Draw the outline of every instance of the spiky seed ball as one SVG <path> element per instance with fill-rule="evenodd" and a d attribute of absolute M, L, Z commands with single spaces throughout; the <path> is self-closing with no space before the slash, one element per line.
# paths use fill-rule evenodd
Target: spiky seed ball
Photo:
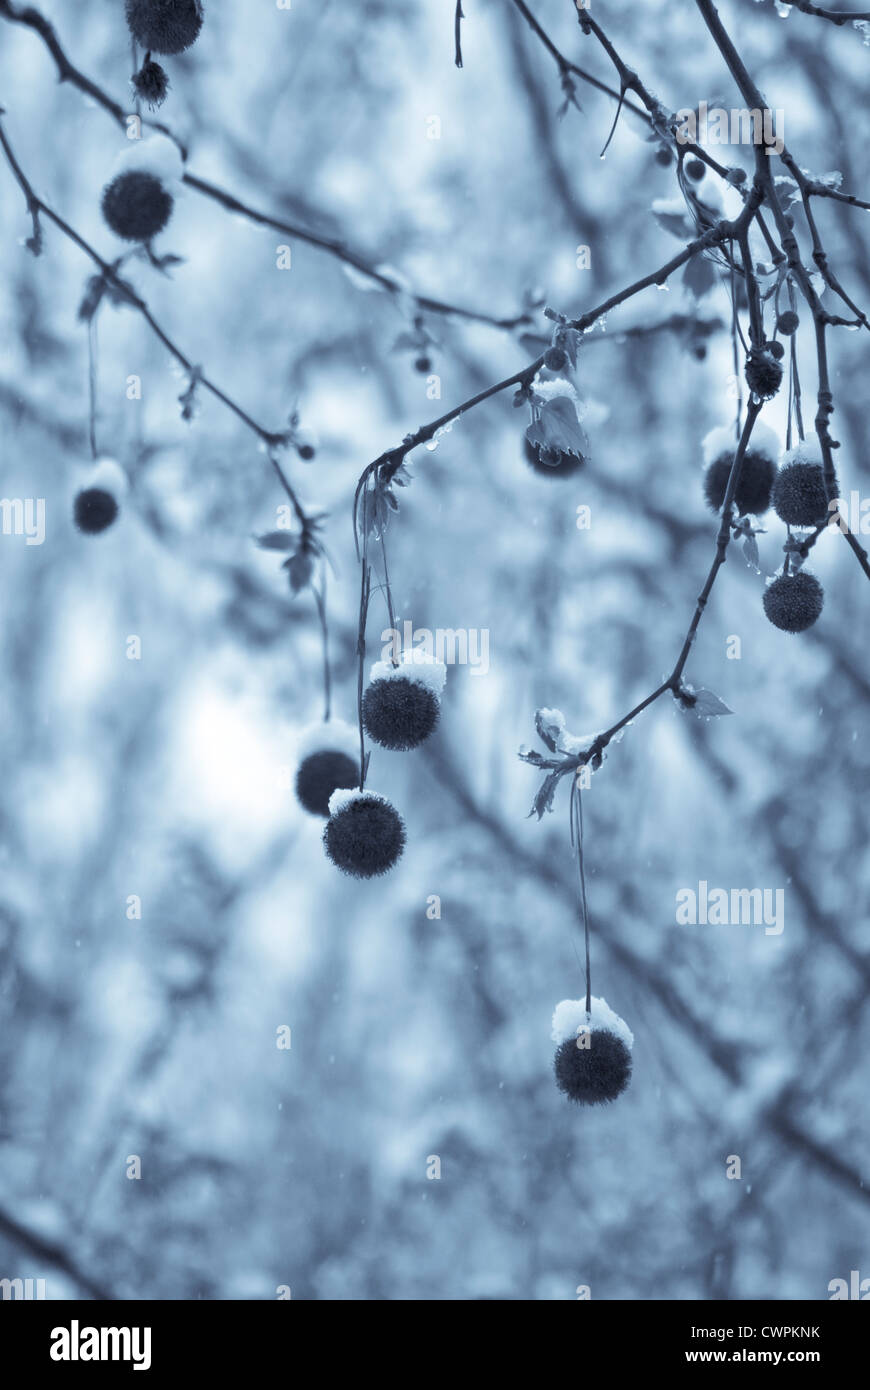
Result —
<path fill-rule="evenodd" d="M 295 787 L 298 800 L 305 810 L 314 815 L 329 817 L 329 798 L 337 789 L 351 789 L 358 785 L 359 777 L 359 766 L 348 754 L 336 749 L 323 749 L 310 754 L 303 759 L 297 771 Z"/>
<path fill-rule="evenodd" d="M 405 751 L 417 747 L 433 732 L 439 721 L 440 703 L 434 692 L 425 685 L 403 676 L 386 679 L 376 679 L 367 686 L 363 699 L 363 718 L 365 727 L 371 738 L 383 747 L 397 751 Z"/>
<path fill-rule="evenodd" d="M 750 391 L 756 396 L 764 400 L 769 399 L 777 393 L 782 382 L 783 370 L 780 364 L 768 350 L 756 349 L 750 352 L 746 360 L 745 369 L 745 378 Z"/>
<path fill-rule="evenodd" d="M 785 336 L 790 336 L 795 333 L 799 325 L 799 317 L 794 311 L 788 310 L 780 314 L 777 320 L 777 330 Z"/>
<path fill-rule="evenodd" d="M 803 632 L 816 622 L 822 611 L 824 599 L 823 588 L 813 574 L 802 570 L 792 575 L 780 575 L 766 588 L 763 598 L 764 612 L 772 624 L 781 630 L 794 633 Z"/>
<path fill-rule="evenodd" d="M 692 159 L 686 162 L 686 172 L 689 177 L 698 182 L 706 176 L 706 166 L 702 160 L 698 159 Z"/>
<path fill-rule="evenodd" d="M 327 856 L 342 871 L 356 878 L 371 878 L 387 873 L 400 858 L 405 846 L 405 828 L 401 817 L 391 804 L 379 796 L 363 793 L 349 799 L 330 816 L 324 830 L 323 840 Z"/>
<path fill-rule="evenodd" d="M 167 96 L 169 85 L 168 75 L 161 65 L 148 58 L 143 64 L 140 70 L 132 75 L 132 84 L 138 96 L 143 100 L 153 109 L 160 106 Z"/>
<path fill-rule="evenodd" d="M 132 36 L 146 51 L 172 55 L 181 53 L 192 45 L 199 35 L 203 23 L 202 7 L 198 0 L 126 0 L 126 18 Z"/>
<path fill-rule="evenodd" d="M 537 474 L 555 477 L 569 477 L 579 471 L 585 461 L 582 456 L 560 451 L 555 449 L 544 449 L 532 444 L 526 439 L 523 444 L 526 460 Z"/>
<path fill-rule="evenodd" d="M 828 512 L 828 503 L 825 488 L 822 464 L 798 461 L 787 464 L 778 471 L 773 485 L 772 502 L 777 515 L 788 524 L 798 526 L 812 526 L 824 519 Z"/>
<path fill-rule="evenodd" d="M 658 164 L 663 167 L 667 167 L 671 162 L 671 152 L 669 147 L 662 145 L 656 150 L 655 159 Z"/>
<path fill-rule="evenodd" d="M 73 509 L 75 525 L 83 534 L 95 535 L 104 531 L 115 521 L 119 511 L 117 501 L 111 493 L 101 488 L 93 487 L 81 491 L 75 496 Z"/>
<path fill-rule="evenodd" d="M 557 1049 L 554 1060 L 554 1068 L 557 1085 L 571 1100 L 583 1104 L 603 1104 L 614 1101 L 628 1087 L 632 1070 L 631 1053 L 621 1038 L 606 1030 L 593 1028 L 584 1037 L 566 1039 Z"/>
<path fill-rule="evenodd" d="M 118 175 L 104 190 L 102 201 L 103 216 L 111 229 L 121 238 L 132 241 L 148 241 L 165 228 L 173 210 L 174 200 L 161 181 L 153 174 L 143 170 L 129 170 Z"/>
<path fill-rule="evenodd" d="M 783 343 L 779 341 L 773 341 L 768 346 L 769 353 L 778 361 L 781 361 L 785 354 L 785 348 Z"/>
<path fill-rule="evenodd" d="M 735 499 L 739 514 L 760 516 L 769 509 L 771 502 L 771 490 L 776 473 L 776 464 L 767 454 L 749 449 L 745 454 Z M 713 511 L 720 511 L 724 502 L 734 454 L 727 452 L 721 454 L 710 464 L 705 473 L 704 486 L 706 500 Z"/>
<path fill-rule="evenodd" d="M 544 355 L 543 362 L 544 366 L 550 371 L 559 372 L 566 366 L 568 360 L 566 352 L 563 348 L 556 346 L 551 346 Z"/>

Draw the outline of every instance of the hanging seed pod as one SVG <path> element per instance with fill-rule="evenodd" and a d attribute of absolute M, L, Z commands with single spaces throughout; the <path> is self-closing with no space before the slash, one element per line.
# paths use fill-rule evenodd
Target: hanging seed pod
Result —
<path fill-rule="evenodd" d="M 386 798 L 368 790 L 339 791 L 333 793 L 329 803 L 329 817 L 322 837 L 326 853 L 333 864 L 345 873 L 355 878 L 366 879 L 382 875 L 392 869 L 403 853 L 406 840 L 404 823 L 400 815 Z"/>
<path fill-rule="evenodd" d="M 73 522 L 82 535 L 95 536 L 107 531 L 118 518 L 120 511 L 120 502 L 126 493 L 128 486 L 126 475 L 114 459 L 104 458 L 97 461 L 89 470 L 73 494 L 72 501 Z"/>
<path fill-rule="evenodd" d="M 558 1045 L 554 1060 L 554 1069 L 557 1086 L 570 1100 L 583 1105 L 605 1104 L 619 1098 L 631 1080 L 633 1035 L 623 1020 L 611 1010 L 604 999 L 592 997 L 591 1011 L 587 1013 L 585 1000 L 565 1000 L 556 1006 L 552 1022 L 552 1038 Z"/>
<path fill-rule="evenodd" d="M 764 611 L 770 622 L 781 630 L 793 633 L 803 632 L 814 624 L 822 612 L 824 601 L 824 591 L 816 577 L 805 569 L 794 574 L 777 576 L 767 587 L 763 596 Z"/>
<path fill-rule="evenodd" d="M 403 652 L 398 668 L 387 662 L 374 663 L 363 700 L 363 720 L 365 728 L 372 740 L 385 748 L 398 751 L 407 751 L 418 746 L 433 732 L 440 718 L 440 699 L 446 679 L 446 666 L 415 647 Z"/>
<path fill-rule="evenodd" d="M 297 749 L 298 764 L 295 780 L 295 792 L 302 807 L 312 815 L 328 817 L 330 796 L 337 790 L 352 790 L 358 786 L 360 775 L 357 730 L 340 720 L 330 720 L 308 727 L 300 736 Z"/>
<path fill-rule="evenodd" d="M 203 21 L 203 10 L 199 0 L 126 0 L 126 18 L 131 35 L 146 52 L 155 52 L 165 55 L 173 55 L 183 52 L 195 42 L 201 30 Z"/>

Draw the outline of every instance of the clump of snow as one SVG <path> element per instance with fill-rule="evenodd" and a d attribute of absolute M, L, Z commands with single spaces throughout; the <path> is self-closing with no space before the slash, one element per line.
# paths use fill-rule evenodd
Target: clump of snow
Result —
<path fill-rule="evenodd" d="M 329 801 L 329 815 L 334 816 L 338 814 L 355 800 L 364 799 L 376 800 L 388 805 L 392 804 L 388 798 L 367 788 L 363 790 L 357 789 L 345 789 L 339 788 L 331 794 Z"/>
<path fill-rule="evenodd" d="M 421 648 L 409 647 L 401 653 L 398 666 L 393 666 L 391 662 L 380 661 L 373 664 L 370 674 L 370 683 L 379 680 L 406 679 L 430 689 L 436 699 L 440 697 L 445 685 L 447 672 L 445 664 Z"/>
<path fill-rule="evenodd" d="M 557 751 L 568 756 L 577 756 L 587 751 L 598 735 L 593 734 L 576 736 L 569 733 L 565 728 L 565 718 L 562 712 L 557 709 L 542 708 L 538 712 L 538 716 L 542 724 L 555 740 Z"/>
<path fill-rule="evenodd" d="M 563 731 L 557 740 L 557 750 L 567 756 L 578 756 L 586 752 L 594 742 L 597 735 L 593 734 L 575 736 Z"/>
<path fill-rule="evenodd" d="M 563 1000 L 556 1006 L 552 1020 L 552 1040 L 559 1044 L 577 1036 L 580 1028 L 585 1027 L 608 1032 L 620 1039 L 630 1051 L 633 1047 L 634 1036 L 626 1023 L 607 1004 L 603 997 L 591 997 L 591 1013 L 587 1014 L 585 1000 Z"/>
<path fill-rule="evenodd" d="M 308 725 L 299 732 L 296 742 L 296 755 L 300 761 L 310 754 L 317 752 L 334 751 L 345 753 L 352 758 L 359 755 L 359 734 L 357 728 L 339 719 L 329 719 Z"/>
<path fill-rule="evenodd" d="M 542 381 L 536 378 L 533 384 L 534 394 L 545 400 L 549 400 L 559 397 L 568 397 L 574 401 L 578 401 L 577 391 L 571 383 L 563 378 L 556 378 L 552 380 Z"/>
<path fill-rule="evenodd" d="M 703 464 L 707 466 L 726 453 L 734 454 L 738 446 L 733 425 L 714 427 L 702 440 L 702 450 Z M 781 451 L 781 444 L 776 432 L 759 421 L 754 427 L 748 445 L 748 451 L 763 454 L 776 463 Z"/>
<path fill-rule="evenodd" d="M 794 447 L 786 452 L 783 459 L 783 467 L 796 462 L 822 465 L 823 459 L 820 441 L 816 433 L 812 432 L 806 435 L 805 439 L 797 442 Z"/>
<path fill-rule="evenodd" d="M 113 177 L 133 170 L 151 173 L 173 192 L 172 185 L 180 183 L 184 170 L 182 155 L 177 145 L 167 136 L 156 134 L 149 137 L 129 142 L 116 159 L 113 173 Z"/>
<path fill-rule="evenodd" d="M 89 468 L 86 475 L 75 480 L 76 490 L 96 488 L 106 490 L 117 498 L 126 495 L 129 488 L 129 482 L 126 473 L 115 459 L 105 456 L 96 460 Z"/>

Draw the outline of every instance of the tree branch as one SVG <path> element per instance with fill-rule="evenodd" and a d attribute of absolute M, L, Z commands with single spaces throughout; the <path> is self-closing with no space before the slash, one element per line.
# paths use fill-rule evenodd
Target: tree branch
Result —
<path fill-rule="evenodd" d="M 360 254 L 333 238 L 321 236 L 283 218 L 257 210 L 228 191 L 186 170 L 183 175 L 183 183 L 228 210 L 244 217 L 257 225 L 270 227 L 320 250 L 369 278 L 387 292 L 397 296 L 408 295 L 422 311 L 483 323 L 508 332 L 532 320 L 527 311 L 510 317 L 498 317 L 411 291 Z M 0 0 L 0 18 L 28 27 L 38 34 L 54 59 L 61 82 L 68 82 L 94 101 L 126 132 L 129 113 L 101 87 L 77 68 L 66 55 L 51 23 L 33 7 L 18 8 L 8 0 Z M 187 149 L 168 125 L 150 118 L 141 117 L 144 124 L 171 139 L 177 145 L 186 163 Z"/>

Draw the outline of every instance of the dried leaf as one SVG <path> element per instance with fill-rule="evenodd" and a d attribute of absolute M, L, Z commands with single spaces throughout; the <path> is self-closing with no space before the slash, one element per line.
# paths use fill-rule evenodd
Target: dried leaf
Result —
<path fill-rule="evenodd" d="M 290 530 L 285 529 L 266 533 L 255 538 L 259 546 L 264 549 L 287 552 L 296 549 L 297 539 Z"/>
<path fill-rule="evenodd" d="M 295 596 L 308 586 L 313 576 L 314 568 L 314 556 L 308 552 L 300 552 L 285 561 L 283 567 L 287 570 L 291 591 Z"/>
<path fill-rule="evenodd" d="M 564 728 L 564 719 L 558 720 L 554 718 L 545 719 L 543 711 L 537 710 L 535 716 L 535 726 L 539 737 L 551 752 L 556 752 L 558 739 Z"/>
<path fill-rule="evenodd" d="M 588 450 L 588 440 L 579 422 L 573 401 L 568 396 L 557 396 L 542 405 L 538 418 L 526 429 L 526 437 L 531 445 L 544 451 L 549 450 L 559 453 L 568 453 L 583 458 Z"/>
<path fill-rule="evenodd" d="M 534 799 L 531 814 L 537 815 L 538 820 L 542 820 L 544 813 L 553 811 L 553 802 L 556 790 L 561 779 L 561 772 L 551 772 L 543 781 Z"/>
<path fill-rule="evenodd" d="M 684 690 L 680 692 L 680 703 L 684 709 L 689 709 L 699 717 L 707 718 L 733 714 L 733 712 L 715 693 L 707 689 L 702 689 L 695 691 Z"/>
<path fill-rule="evenodd" d="M 697 300 L 717 285 L 717 275 L 712 261 L 703 255 L 696 255 L 687 263 L 683 277 L 683 284 Z"/>

